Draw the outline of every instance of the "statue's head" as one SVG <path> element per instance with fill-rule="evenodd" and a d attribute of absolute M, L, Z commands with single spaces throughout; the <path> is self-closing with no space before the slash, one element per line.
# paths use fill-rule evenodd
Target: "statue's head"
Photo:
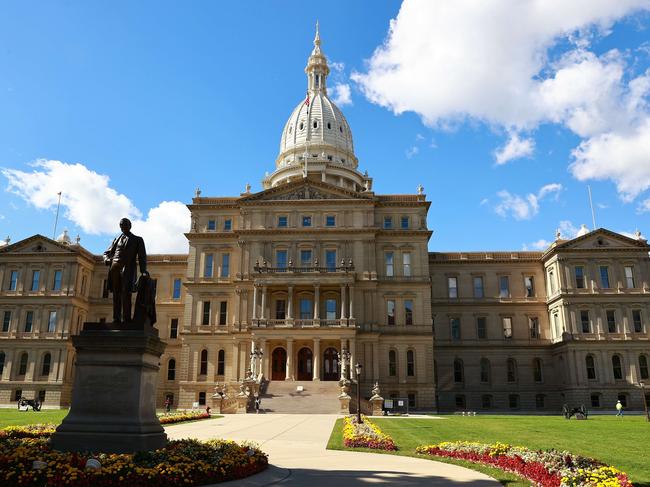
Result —
<path fill-rule="evenodd" d="M 128 233 L 130 230 L 132 226 L 131 221 L 127 218 L 122 218 L 119 223 L 120 228 L 123 233 Z"/>

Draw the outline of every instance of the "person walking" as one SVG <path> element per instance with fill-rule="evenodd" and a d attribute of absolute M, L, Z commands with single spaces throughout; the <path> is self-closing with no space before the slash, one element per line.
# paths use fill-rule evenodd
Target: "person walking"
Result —
<path fill-rule="evenodd" d="M 259 414 L 261 399 L 258 395 L 255 400 L 255 409 L 257 414 Z"/>
<path fill-rule="evenodd" d="M 171 401 L 169 397 L 167 397 L 165 401 L 165 409 L 167 414 L 169 414 L 171 409 Z"/>
<path fill-rule="evenodd" d="M 620 400 L 618 400 L 616 405 L 616 409 L 617 411 L 616 416 L 624 417 L 623 416 L 623 406 Z"/>

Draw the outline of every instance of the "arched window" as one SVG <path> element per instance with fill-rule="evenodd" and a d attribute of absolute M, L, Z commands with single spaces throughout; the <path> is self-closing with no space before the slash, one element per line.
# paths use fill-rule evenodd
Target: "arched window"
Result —
<path fill-rule="evenodd" d="M 596 380 L 596 374 L 595 361 L 593 355 L 587 355 L 585 359 L 586 370 L 587 374 L 587 378 L 590 380 Z"/>
<path fill-rule="evenodd" d="M 319 121 L 315 120 L 313 122 L 313 128 L 316 129 L 318 128 L 318 122 Z"/>
<path fill-rule="evenodd" d="M 208 351 L 204 349 L 204 350 L 201 351 L 200 360 L 200 369 L 199 374 L 202 375 L 207 375 L 208 357 Z"/>
<path fill-rule="evenodd" d="M 173 358 L 168 361 L 167 376 L 167 380 L 175 380 L 175 372 L 176 362 Z"/>
<path fill-rule="evenodd" d="M 18 375 L 22 376 L 26 374 L 27 368 L 28 359 L 28 355 L 25 351 L 20 357 L 19 366 L 19 370 Z"/>
<path fill-rule="evenodd" d="M 507 361 L 507 382 L 516 382 L 517 380 L 517 368 L 515 360 L 511 358 L 510 357 Z"/>
<path fill-rule="evenodd" d="M 327 128 L 330 129 L 331 129 L 331 124 L 329 121 L 327 124 Z"/>
<path fill-rule="evenodd" d="M 640 378 L 643 379 L 648 379 L 649 377 L 648 360 L 646 355 L 640 355 L 638 361 L 639 359 L 639 364 Z"/>
<path fill-rule="evenodd" d="M 393 377 L 397 375 L 397 363 L 396 354 L 395 350 L 390 350 L 388 355 L 389 363 L 388 365 L 389 369 L 389 376 Z"/>
<path fill-rule="evenodd" d="M 299 125 L 299 129 L 302 131 L 304 127 L 304 123 L 301 121 Z"/>
<path fill-rule="evenodd" d="M 488 359 L 484 358 L 482 358 L 480 362 L 480 382 L 485 383 L 489 383 L 490 381 L 490 363 Z"/>
<path fill-rule="evenodd" d="M 2 375 L 4 370 L 5 363 L 5 359 L 6 357 L 4 352 L 0 352 L 0 379 Z"/>
<path fill-rule="evenodd" d="M 218 353 L 217 371 L 217 375 L 224 375 L 225 373 L 225 352 L 222 348 Z"/>
<path fill-rule="evenodd" d="M 615 381 L 616 380 L 622 380 L 623 378 L 623 373 L 621 357 L 618 355 L 613 355 L 612 358 L 612 368 Z"/>
<path fill-rule="evenodd" d="M 415 376 L 415 355 L 413 350 L 408 350 L 406 355 L 407 359 L 407 376 L 411 376 L 411 377 Z"/>
<path fill-rule="evenodd" d="M 454 370 L 454 382 L 459 383 L 465 382 L 464 381 L 464 371 L 463 362 L 459 359 L 455 359 L 453 364 Z"/>
<path fill-rule="evenodd" d="M 41 375 L 44 376 L 49 376 L 51 367 L 51 355 L 49 352 L 44 355 L 42 365 Z"/>
<path fill-rule="evenodd" d="M 536 357 L 533 361 L 533 377 L 534 381 L 539 383 L 543 381 L 542 364 L 542 363 L 541 359 L 537 358 Z"/>

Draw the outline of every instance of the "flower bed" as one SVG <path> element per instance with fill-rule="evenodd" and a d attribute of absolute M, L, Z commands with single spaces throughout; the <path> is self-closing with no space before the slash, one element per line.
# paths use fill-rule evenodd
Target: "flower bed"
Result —
<path fill-rule="evenodd" d="M 204 411 L 184 411 L 180 412 L 176 412 L 168 414 L 158 415 L 161 425 L 170 424 L 188 421 L 191 421 L 211 418 L 210 414 Z"/>
<path fill-rule="evenodd" d="M 486 444 L 467 442 L 443 442 L 438 444 L 421 446 L 417 447 L 416 453 L 465 460 L 499 468 L 516 474 L 527 479 L 537 486 L 552 487 L 633 487 L 625 473 L 592 459 L 575 455 L 568 452 L 551 450 L 545 451 L 540 450 L 536 451 L 521 447 L 515 447 L 502 443 Z"/>
<path fill-rule="evenodd" d="M 348 416 L 344 418 L 343 434 L 344 446 L 351 448 L 360 447 L 385 450 L 398 450 L 392 438 L 384 433 L 373 423 L 364 416 L 362 418 L 362 423 L 359 425 L 355 416 Z"/>

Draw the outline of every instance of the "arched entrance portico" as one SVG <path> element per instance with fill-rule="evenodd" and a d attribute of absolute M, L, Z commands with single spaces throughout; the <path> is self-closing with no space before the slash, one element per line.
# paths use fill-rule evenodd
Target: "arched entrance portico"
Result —
<path fill-rule="evenodd" d="M 323 354 L 323 371 L 322 380 L 327 381 L 334 381 L 339 380 L 340 376 L 338 360 L 338 354 L 335 348 L 330 347 L 325 350 Z"/>
<path fill-rule="evenodd" d="M 311 349 L 304 347 L 299 350 L 297 358 L 297 379 L 303 381 L 308 380 L 312 380 L 313 376 L 313 355 Z"/>
<path fill-rule="evenodd" d="M 272 355 L 272 363 L 271 380 L 285 380 L 286 376 L 286 370 L 287 354 L 285 349 L 281 347 L 278 347 L 273 350 Z"/>

